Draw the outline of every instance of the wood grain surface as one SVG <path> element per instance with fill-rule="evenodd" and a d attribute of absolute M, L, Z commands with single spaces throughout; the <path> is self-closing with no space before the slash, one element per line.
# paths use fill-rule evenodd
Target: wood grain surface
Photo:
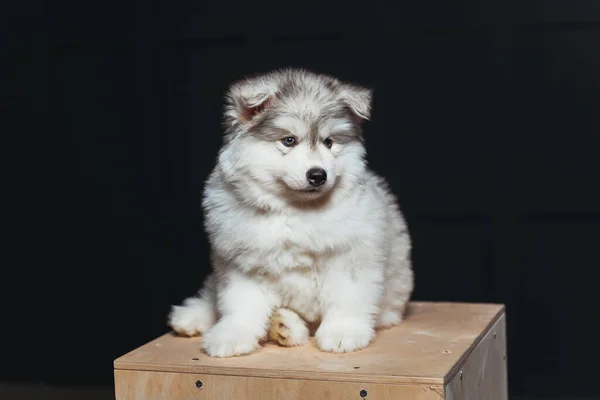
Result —
<path fill-rule="evenodd" d="M 343 354 L 332 354 L 319 351 L 312 340 L 309 345 L 295 348 L 285 348 L 272 344 L 267 344 L 260 350 L 247 356 L 222 359 L 208 357 L 200 350 L 201 338 L 184 338 L 168 333 L 142 346 L 115 360 L 114 365 L 116 370 L 147 371 L 236 376 L 281 379 L 332 381 L 390 384 L 397 385 L 424 385 L 443 386 L 476 347 L 491 326 L 503 315 L 504 306 L 491 304 L 413 302 L 409 306 L 405 321 L 395 328 L 379 331 L 372 345 L 361 351 Z"/>

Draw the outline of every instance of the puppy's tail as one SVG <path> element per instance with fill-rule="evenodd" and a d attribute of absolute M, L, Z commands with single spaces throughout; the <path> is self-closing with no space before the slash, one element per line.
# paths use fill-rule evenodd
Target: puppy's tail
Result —
<path fill-rule="evenodd" d="M 210 274 L 205 281 L 203 286 L 196 296 L 186 298 L 181 306 L 173 306 L 168 317 L 168 324 L 173 330 L 182 335 L 189 336 L 195 336 L 204 333 L 216 323 L 217 315 L 217 304 L 215 282 L 214 274 Z"/>

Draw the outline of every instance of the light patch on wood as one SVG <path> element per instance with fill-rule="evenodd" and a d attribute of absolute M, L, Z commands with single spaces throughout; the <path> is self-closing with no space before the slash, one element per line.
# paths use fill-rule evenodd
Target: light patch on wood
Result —
<path fill-rule="evenodd" d="M 438 394 L 440 399 L 444 399 L 444 388 L 442 387 L 436 386 L 433 386 L 429 387 L 429 389 L 437 394 Z"/>

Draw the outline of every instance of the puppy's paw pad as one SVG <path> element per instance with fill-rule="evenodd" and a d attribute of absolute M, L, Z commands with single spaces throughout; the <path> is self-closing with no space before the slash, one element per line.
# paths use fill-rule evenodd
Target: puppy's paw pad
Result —
<path fill-rule="evenodd" d="M 269 338 L 285 347 L 299 346 L 308 344 L 309 340 L 309 332 L 303 320 L 295 313 L 289 310 L 282 309 L 277 311 L 276 311 L 271 320 L 271 327 L 269 331 Z"/>

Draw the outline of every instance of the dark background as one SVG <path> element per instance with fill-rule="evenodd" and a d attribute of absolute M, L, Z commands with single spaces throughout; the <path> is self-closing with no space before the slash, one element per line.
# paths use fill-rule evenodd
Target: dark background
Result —
<path fill-rule="evenodd" d="M 1 280 L 3 300 L 2 380 L 67 385 L 112 385 L 112 359 L 167 331 L 165 319 L 170 305 L 195 292 L 208 269 L 208 249 L 202 226 L 200 194 L 219 147 L 222 98 L 229 83 L 245 75 L 286 66 L 301 66 L 375 88 L 373 120 L 365 126 L 370 165 L 388 179 L 405 212 L 414 241 L 415 299 L 506 303 L 508 316 L 510 392 L 522 396 L 599 395 L 598 269 L 600 257 L 600 0 L 469 0 L 276 2 L 204 1 L 36 1 L 6 2 L 0 14 L 2 41 L 2 144 L 5 246 Z"/>

